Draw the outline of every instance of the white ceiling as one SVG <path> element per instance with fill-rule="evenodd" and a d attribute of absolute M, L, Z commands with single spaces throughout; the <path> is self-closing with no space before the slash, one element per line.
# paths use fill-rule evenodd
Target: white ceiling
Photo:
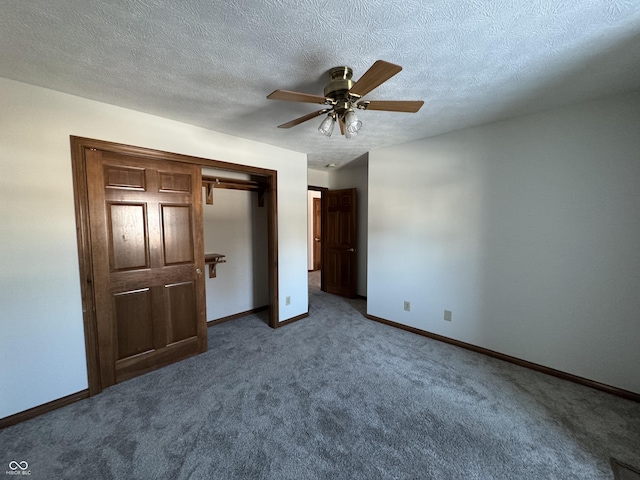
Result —
<path fill-rule="evenodd" d="M 332 161 L 341 166 L 371 150 L 505 118 L 640 88 L 640 0 L 261 0 L 115 0 L 107 2 L 103 0 L 0 0 L 0 76 L 172 119 L 306 153 L 310 168 L 321 168 Z M 329 68 L 345 64 L 353 68 L 356 81 L 377 58 L 402 65 L 404 70 L 364 98 L 368 99 L 425 100 L 425 106 L 416 114 L 369 111 L 357 112 L 364 125 L 358 137 L 348 140 L 335 133 L 330 139 L 316 132 L 322 116 L 287 130 L 276 126 L 321 108 L 317 105 L 265 99 L 276 88 L 322 95 Z"/>

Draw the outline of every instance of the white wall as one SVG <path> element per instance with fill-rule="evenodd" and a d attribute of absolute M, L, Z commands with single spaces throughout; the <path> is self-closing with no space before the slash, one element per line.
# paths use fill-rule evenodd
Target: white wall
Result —
<path fill-rule="evenodd" d="M 368 313 L 374 315 L 490 349 L 640 394 L 640 159 L 640 92 L 456 132 L 400 146 L 369 152 L 369 238 Z M 453 322 L 443 321 L 443 309 L 453 310 Z M 411 312 L 403 312 L 403 300 L 411 301 Z"/>
<path fill-rule="evenodd" d="M 226 255 L 226 262 L 216 265 L 217 277 L 209 278 L 208 265 L 205 272 L 207 321 L 214 320 L 244 312 L 269 304 L 267 221 L 267 207 L 259 207 L 257 193 L 239 190 L 214 188 L 214 205 L 207 205 L 203 188 L 203 217 L 205 253 L 217 253 Z M 210 169 L 203 169 L 202 174 L 230 178 L 249 179 L 248 175 L 238 174 Z"/>
<path fill-rule="evenodd" d="M 305 155 L 172 121 L 0 78 L 0 163 L 2 170 L 0 177 L 0 303 L 2 307 L 0 321 L 0 417 L 4 417 L 74 393 L 87 388 L 87 381 L 80 292 L 69 135 L 76 135 L 277 170 L 278 174 L 279 305 L 281 321 L 308 312 L 306 224 L 307 170 Z M 291 305 L 285 306 L 284 298 L 291 296 Z"/>
<path fill-rule="evenodd" d="M 312 169 L 308 169 L 308 186 L 323 187 L 328 188 L 329 182 L 329 171 L 323 171 Z"/>
<path fill-rule="evenodd" d="M 368 166 L 366 161 L 359 161 L 357 164 L 352 166 L 348 165 L 337 170 L 329 172 L 329 188 L 336 190 L 338 189 L 357 188 L 357 249 L 356 253 L 357 257 L 357 295 L 367 296 L 367 266 L 368 258 L 367 251 L 368 235 L 367 231 L 368 221 Z"/>

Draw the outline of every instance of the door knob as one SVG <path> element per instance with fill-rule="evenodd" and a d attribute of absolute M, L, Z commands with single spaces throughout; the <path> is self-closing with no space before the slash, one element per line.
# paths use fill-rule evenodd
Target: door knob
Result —
<path fill-rule="evenodd" d="M 351 248 L 346 251 L 350 252 L 355 252 L 355 248 Z"/>
<path fill-rule="evenodd" d="M 198 275 L 202 274 L 202 271 L 199 267 L 198 269 L 197 267 L 196 272 Z"/>

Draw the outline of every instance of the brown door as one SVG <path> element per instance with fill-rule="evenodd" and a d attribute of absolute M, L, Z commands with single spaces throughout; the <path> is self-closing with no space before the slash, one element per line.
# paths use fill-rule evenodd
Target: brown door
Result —
<path fill-rule="evenodd" d="M 322 192 L 322 231 L 323 235 L 321 289 L 327 292 L 351 298 L 356 296 L 357 281 L 356 270 L 356 189 L 348 189 Z"/>
<path fill-rule="evenodd" d="M 313 198 L 313 235 L 314 239 L 313 248 L 313 270 L 317 271 L 321 269 L 321 261 L 322 257 L 321 253 L 322 249 L 321 234 L 321 198 Z"/>
<path fill-rule="evenodd" d="M 106 151 L 86 150 L 92 266 L 93 270 L 100 380 L 102 388 L 201 352 L 207 349 L 204 285 L 204 257 L 202 231 L 201 175 L 199 166 L 184 163 L 136 157 Z"/>

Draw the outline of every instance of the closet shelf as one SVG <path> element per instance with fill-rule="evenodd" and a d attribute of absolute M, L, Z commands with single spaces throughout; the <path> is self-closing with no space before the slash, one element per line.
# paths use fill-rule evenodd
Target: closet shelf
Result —
<path fill-rule="evenodd" d="M 211 205 L 213 204 L 213 192 L 214 188 L 219 188 L 250 191 L 250 192 L 254 191 L 258 193 L 258 206 L 263 208 L 264 204 L 265 193 L 268 189 L 267 183 L 263 181 L 253 180 L 246 180 L 203 175 L 202 178 L 202 184 L 206 191 L 206 204 Z"/>
<path fill-rule="evenodd" d="M 205 264 L 209 266 L 209 278 L 216 278 L 216 265 L 220 263 L 226 263 L 225 255 L 214 253 L 209 254 L 205 254 Z"/>

